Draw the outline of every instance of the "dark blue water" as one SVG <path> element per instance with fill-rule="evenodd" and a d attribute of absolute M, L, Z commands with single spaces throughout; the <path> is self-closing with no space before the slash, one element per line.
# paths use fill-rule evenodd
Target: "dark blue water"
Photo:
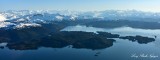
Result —
<path fill-rule="evenodd" d="M 111 29 L 107 29 L 90 27 L 80 26 L 72 26 L 64 29 L 61 31 L 78 31 L 93 32 L 100 31 L 116 33 L 121 35 L 122 36 L 131 36 L 129 35 L 133 36 L 138 35 L 150 37 L 154 38 L 156 34 L 156 36 L 155 41 L 150 42 L 146 43 L 139 43 L 135 41 L 131 41 L 126 39 L 112 38 L 117 41 L 113 42 L 113 45 L 109 46 L 105 48 L 98 49 L 93 49 L 88 47 L 86 48 L 82 46 L 79 46 L 82 48 L 76 48 L 71 45 L 67 45 L 63 47 L 51 47 L 35 45 L 39 47 L 38 48 L 32 49 L 27 47 L 20 44 L 21 45 L 16 45 L 14 46 L 18 46 L 21 48 L 16 47 L 16 48 L 12 46 L 6 47 L 0 49 L 0 60 L 159 60 L 160 58 L 160 34 L 159 36 L 160 30 L 153 30 L 137 29 L 125 27 L 121 28 Z M 4 45 L 5 47 L 5 44 L 2 44 L 1 42 L 2 47 Z M 90 42 L 90 41 L 88 42 L 93 43 L 92 41 Z M 47 41 L 46 45 L 48 43 Z M 98 46 L 99 47 L 102 45 Z M 95 47 L 97 48 L 97 46 Z M 23 48 L 24 47 L 26 48 Z"/>

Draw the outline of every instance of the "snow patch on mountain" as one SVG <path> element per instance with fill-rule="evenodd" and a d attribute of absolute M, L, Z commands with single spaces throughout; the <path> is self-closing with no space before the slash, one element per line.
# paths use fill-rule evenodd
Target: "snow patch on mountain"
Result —
<path fill-rule="evenodd" d="M 0 15 L 0 21 L 4 21 L 7 20 L 6 17 L 1 14 Z"/>
<path fill-rule="evenodd" d="M 9 22 L 0 22 L 0 28 L 4 28 L 9 27 L 16 24 Z"/>
<path fill-rule="evenodd" d="M 17 25 L 16 24 L 15 28 L 19 28 L 32 27 L 40 27 L 41 25 L 40 24 L 32 23 L 21 23 Z"/>
<path fill-rule="evenodd" d="M 66 10 L 62 11 L 48 10 L 39 10 L 35 11 L 31 10 L 19 10 L 21 11 L 8 10 L 10 11 L 0 12 L 0 28 L 7 27 L 9 27 L 14 28 L 14 27 L 18 28 L 22 28 L 30 26 L 36 27 L 34 26 L 40 26 L 42 22 L 43 23 L 50 23 L 56 21 L 68 20 L 73 21 L 80 20 L 84 20 L 88 19 L 93 20 L 131 20 L 142 21 L 159 22 L 160 20 L 160 13 L 147 12 L 132 10 L 114 10 L 98 11 L 90 11 L 86 12 L 74 11 L 70 11 Z"/>
<path fill-rule="evenodd" d="M 59 20 L 63 20 L 63 17 L 61 16 L 57 16 L 55 17 Z"/>

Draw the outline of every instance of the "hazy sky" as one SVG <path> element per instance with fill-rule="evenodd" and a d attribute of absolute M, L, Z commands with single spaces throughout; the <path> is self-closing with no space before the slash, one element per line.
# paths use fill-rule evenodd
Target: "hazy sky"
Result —
<path fill-rule="evenodd" d="M 104 10 L 109 10 L 113 9 L 118 10 L 125 10 L 129 9 L 130 10 L 132 9 L 146 11 L 152 11 L 156 12 L 156 11 L 160 12 L 160 0 L 0 0 L 0 11 L 11 10 L 47 10 L 45 9 L 50 10 L 78 10 L 85 11 Z"/>

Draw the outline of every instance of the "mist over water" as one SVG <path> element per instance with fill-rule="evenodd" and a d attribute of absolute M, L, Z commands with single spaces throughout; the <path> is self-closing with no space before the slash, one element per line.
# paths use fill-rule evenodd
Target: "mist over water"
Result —
<path fill-rule="evenodd" d="M 99 28 L 88 26 L 88 27 L 84 25 L 77 25 L 75 26 L 69 26 L 61 30 L 62 31 L 79 31 L 92 32 L 96 33 L 98 31 L 109 32 L 122 35 L 125 36 L 129 35 L 133 36 L 138 35 L 148 36 L 152 37 L 156 36 L 160 36 L 160 29 L 143 29 L 135 28 L 127 27 L 123 26 L 125 27 L 111 28 Z"/>

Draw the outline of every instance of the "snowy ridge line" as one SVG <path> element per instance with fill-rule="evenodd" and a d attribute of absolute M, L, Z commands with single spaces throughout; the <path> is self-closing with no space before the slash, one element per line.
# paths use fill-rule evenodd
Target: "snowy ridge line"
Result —
<path fill-rule="evenodd" d="M 151 21 L 160 22 L 160 13 L 151 12 L 147 12 L 132 10 L 114 10 L 98 11 L 81 12 L 76 11 L 72 11 L 64 10 L 66 11 L 45 10 L 39 10 L 35 11 L 31 10 L 19 10 L 21 11 L 8 10 L 10 11 L 0 12 L 0 28 L 9 28 L 7 27 L 16 28 L 24 28 L 30 26 L 34 26 L 34 27 L 38 26 L 38 28 L 41 24 L 39 23 L 47 23 L 53 21 L 72 20 L 71 21 L 87 19 L 91 19 L 106 20 L 134 20 L 147 21 Z"/>

